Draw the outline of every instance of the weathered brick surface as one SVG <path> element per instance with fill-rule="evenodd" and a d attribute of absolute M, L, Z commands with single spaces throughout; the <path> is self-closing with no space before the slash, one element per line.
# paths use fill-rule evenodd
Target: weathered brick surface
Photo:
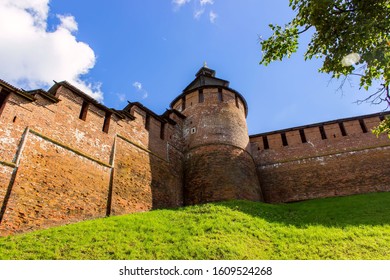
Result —
<path fill-rule="evenodd" d="M 177 207 L 182 205 L 182 180 L 181 155 L 171 148 L 169 152 L 170 154 L 169 162 L 162 158 L 138 147 L 118 137 L 116 148 L 112 203 L 112 207 L 111 214 L 116 215 L 149 210 L 153 208 L 170 207 Z M 173 163 L 176 168 L 172 169 Z"/>
<path fill-rule="evenodd" d="M 30 133 L 27 137 L 16 179 L 7 205 L 7 209 L 0 227 L 2 234 L 37 229 L 87 219 L 105 216 L 107 204 L 110 168 L 105 167 L 47 141 Z"/>
<path fill-rule="evenodd" d="M 66 87 L 60 85 L 56 90 L 55 95 L 60 101 L 56 102 L 37 94 L 35 100 L 27 99 L 22 94 L 12 93 L 4 107 L 0 116 L 0 161 L 6 163 L 0 165 L 0 203 L 7 206 L 1 222 L 0 235 L 3 235 L 103 216 L 107 213 L 120 214 L 146 210 L 156 207 L 176 207 L 183 204 L 182 177 L 182 155 L 181 151 L 182 119 L 172 112 L 171 116 L 175 123 L 165 123 L 164 133 L 161 133 L 162 126 L 161 121 L 151 117 L 148 130 L 145 126 L 146 113 L 142 108 L 134 107 L 130 113 L 134 118 L 112 114 L 108 132 L 103 132 L 103 125 L 106 113 L 104 106 L 96 105 L 88 99 Z M 28 127 L 30 131 L 24 146 L 16 178 L 8 200 L 4 197 L 11 179 L 12 168 L 6 166 L 16 162 L 16 155 L 21 143 L 23 134 Z M 85 101 L 90 102 L 85 120 L 80 119 L 81 106 Z M 118 143 L 114 159 L 112 158 L 114 140 Z M 124 137 L 134 144 L 121 140 L 120 136 Z M 112 185 L 109 179 L 112 173 L 113 175 Z M 111 174 L 111 163 L 115 168 Z"/>
<path fill-rule="evenodd" d="M 266 134 L 269 144 L 269 149 L 265 149 L 263 143 L 263 136 L 251 136 L 250 139 L 253 155 L 258 165 L 263 165 L 303 158 L 333 154 L 348 151 L 359 150 L 367 148 L 382 146 L 390 144 L 388 138 L 384 135 L 378 138 L 370 132 L 370 129 L 379 124 L 379 117 L 371 118 L 366 121 L 368 132 L 363 133 L 358 121 L 349 121 L 344 123 L 347 136 L 342 136 L 338 125 L 331 124 L 323 126 L 328 139 L 322 139 L 318 126 L 305 128 L 303 129 L 306 137 L 307 142 L 305 143 L 297 139 L 299 134 L 299 130 L 290 130 L 286 132 L 286 136 L 288 144 L 287 146 L 283 146 L 281 138 L 281 132 Z"/>
<path fill-rule="evenodd" d="M 187 153 L 185 157 L 185 177 L 184 194 L 185 204 L 194 204 L 207 202 L 237 199 L 244 199 L 256 201 L 262 200 L 261 192 L 255 170 L 255 165 L 250 155 L 245 150 L 229 145 L 205 145 L 192 150 Z"/>
<path fill-rule="evenodd" d="M 172 106 L 180 109 L 186 117 L 183 129 L 183 136 L 185 156 L 184 191 L 184 204 L 190 204 L 235 199 L 246 199 L 258 201 L 262 199 L 254 162 L 249 152 L 249 140 L 246 123 L 245 109 L 240 98 L 237 106 L 235 93 L 225 88 L 221 89 L 215 88 L 203 88 L 203 101 L 199 97 L 199 90 L 189 92 L 184 95 L 185 103 L 185 108 L 183 108 L 183 98 Z"/>
<path fill-rule="evenodd" d="M 13 168 L 6 166 L 0 164 L 0 203 L 3 202 L 6 194 L 7 190 L 11 177 L 13 170 Z M 0 206 L 1 208 L 1 203 Z"/>
<path fill-rule="evenodd" d="M 114 215 L 129 213 L 139 211 L 144 211 L 152 209 L 152 192 L 151 188 L 152 178 L 152 172 L 150 164 L 150 153 L 140 149 L 131 144 L 130 144 L 119 138 L 116 145 L 114 177 L 112 199 L 112 208 L 111 213 Z"/>
<path fill-rule="evenodd" d="M 178 207 L 183 205 L 183 154 L 173 146 L 168 145 L 167 150 L 167 160 L 154 156 L 150 157 L 150 164 L 153 176 L 152 186 L 153 208 L 157 208 Z"/>
<path fill-rule="evenodd" d="M 108 134 L 102 131 L 105 113 L 92 104 L 90 106 L 85 121 L 80 119 L 79 118 L 81 107 L 83 102 L 82 98 L 73 93 L 68 89 L 61 87 L 58 91 L 58 97 L 62 100 L 54 106 L 56 106 L 54 121 L 48 126 L 38 126 L 44 134 L 66 143 L 72 143 L 72 146 L 79 147 L 87 154 L 104 162 L 108 163 L 109 161 L 114 136 L 116 132 L 115 122 L 112 120 Z"/>
<path fill-rule="evenodd" d="M 186 149 L 190 149 L 199 145 L 210 143 L 224 143 L 234 145 L 246 149 L 248 145 L 249 141 L 245 116 L 245 111 L 243 105 L 239 108 L 236 107 L 234 94 L 227 90 L 223 89 L 223 101 L 218 100 L 218 88 L 203 89 L 204 102 L 198 103 L 198 91 L 193 92 L 186 95 L 186 109 L 181 111 L 186 117 L 183 129 L 183 139 L 185 143 Z"/>
<path fill-rule="evenodd" d="M 25 129 L 28 124 L 28 119 L 30 119 L 34 112 L 34 106 L 31 106 L 30 102 L 12 93 L 9 99 L 0 116 L 0 161 L 13 162 L 14 158 L 16 152 L 22 135 Z"/>
<path fill-rule="evenodd" d="M 305 200 L 315 198 L 339 196 L 382 191 L 390 191 L 390 180 L 386 171 L 390 169 L 390 147 L 358 151 L 356 152 L 348 152 L 320 157 L 315 157 L 299 160 L 272 164 L 258 167 L 258 172 L 265 200 L 272 203 L 277 202 L 284 202 Z"/>
<path fill-rule="evenodd" d="M 250 137 L 252 151 L 255 159 L 265 201 L 270 202 L 287 202 L 315 198 L 364 193 L 376 191 L 390 191 L 390 175 L 384 171 L 390 167 L 389 154 L 390 143 L 385 134 L 378 138 L 370 132 L 371 128 L 379 124 L 380 118 L 376 116 L 362 119 L 367 129 L 365 134 L 358 120 L 349 119 L 343 122 L 346 135 L 343 137 L 339 122 L 327 123 L 323 124 L 326 139 L 322 139 L 319 126 L 317 125 Z M 283 147 L 281 135 L 284 131 L 289 145 Z M 303 143 L 298 129 L 303 129 L 307 143 Z M 267 137 L 270 149 L 265 149 L 263 142 L 263 136 Z"/>

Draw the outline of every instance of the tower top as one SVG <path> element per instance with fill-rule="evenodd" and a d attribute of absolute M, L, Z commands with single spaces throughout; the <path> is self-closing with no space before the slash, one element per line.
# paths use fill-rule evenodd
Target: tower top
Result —
<path fill-rule="evenodd" d="M 204 62 L 204 64 L 202 68 L 197 72 L 195 76 L 198 77 L 200 76 L 215 77 L 215 74 L 216 72 L 208 67 L 206 62 Z"/>
<path fill-rule="evenodd" d="M 198 88 L 204 86 L 214 86 L 225 87 L 229 87 L 229 82 L 225 80 L 221 79 L 215 77 L 216 71 L 211 69 L 208 67 L 206 61 L 203 66 L 198 71 L 195 76 L 197 77 L 182 91 L 184 92 Z"/>
<path fill-rule="evenodd" d="M 195 75 L 196 77 L 191 83 L 187 85 L 179 96 L 178 96 L 171 102 L 170 107 L 174 109 L 174 104 L 184 97 L 188 94 L 194 91 L 199 89 L 210 88 L 215 88 L 228 90 L 234 93 L 236 97 L 241 100 L 245 109 L 245 116 L 247 115 L 248 109 L 247 104 L 244 98 L 240 93 L 233 89 L 229 87 L 229 81 L 225 80 L 215 77 L 216 71 L 209 68 L 205 62 Z"/>

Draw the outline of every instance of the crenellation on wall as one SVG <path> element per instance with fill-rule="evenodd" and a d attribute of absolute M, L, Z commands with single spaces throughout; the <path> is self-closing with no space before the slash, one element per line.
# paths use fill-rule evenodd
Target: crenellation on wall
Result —
<path fill-rule="evenodd" d="M 318 126 L 313 127 L 303 128 L 303 130 L 304 132 L 308 143 L 312 143 L 319 142 L 323 140 L 321 136 L 320 129 L 320 127 Z"/>
<path fill-rule="evenodd" d="M 80 97 L 76 99 L 76 97 L 72 95 L 72 99 L 65 98 L 63 94 L 62 102 L 58 103 L 56 116 L 51 127 L 45 127 L 42 132 L 43 133 L 57 140 L 69 143 L 73 143 L 89 154 L 105 162 L 109 162 L 110 152 L 112 142 L 111 138 L 115 131 L 115 127 L 111 126 L 108 134 L 103 132 L 102 129 L 104 121 L 103 111 L 98 109 L 92 103 L 88 108 L 87 116 L 85 120 L 80 119 L 79 116 L 81 108 L 82 100 Z M 53 127 L 55 125 L 59 126 L 57 128 Z M 78 101 L 75 105 L 74 101 Z"/>
<path fill-rule="evenodd" d="M 184 96 L 185 100 L 186 108 L 191 107 L 197 104 L 198 104 L 199 100 L 199 95 L 198 91 L 194 91 Z"/>
<path fill-rule="evenodd" d="M 387 113 L 381 113 L 311 125 L 251 136 L 252 150 L 257 166 L 257 170 L 265 199 L 269 202 L 285 202 L 332 196 L 346 195 L 376 191 L 390 191 L 390 178 L 382 173 L 379 166 L 387 166 L 389 162 L 390 144 L 387 137 L 383 135 L 378 138 L 370 132 L 371 128 L 379 124 L 379 116 Z M 284 132 L 289 145 L 282 146 L 281 136 Z M 268 138 L 269 146 L 268 150 L 264 148 L 264 137 Z M 325 132 L 326 136 L 325 140 L 321 135 L 321 126 Z M 304 132 L 306 142 L 302 141 L 300 131 Z M 361 125 L 362 120 L 367 130 L 364 132 Z"/>
<path fill-rule="evenodd" d="M 357 136 L 363 133 L 363 132 L 358 120 L 353 120 L 349 121 L 343 122 L 348 136 L 357 135 Z"/>
<path fill-rule="evenodd" d="M 18 145 L 21 137 L 24 131 L 26 126 L 28 126 L 28 120 L 31 119 L 31 121 L 35 122 L 37 118 L 31 118 L 31 114 L 35 112 L 38 108 L 30 105 L 31 101 L 27 100 L 23 97 L 19 95 L 11 93 L 0 117 L 0 161 L 14 162 L 14 156 L 17 150 Z"/>
<path fill-rule="evenodd" d="M 294 130 L 296 131 L 290 131 L 286 132 L 286 137 L 288 142 L 288 146 L 296 146 L 302 144 L 302 141 L 299 130 Z"/>
<path fill-rule="evenodd" d="M 334 124 L 325 125 L 324 127 L 327 137 L 327 139 L 332 140 L 336 140 L 336 138 L 338 138 L 343 137 L 341 133 L 341 131 L 338 123 L 332 123 Z"/>
<path fill-rule="evenodd" d="M 376 117 L 363 118 L 364 124 L 367 129 L 368 132 L 370 132 L 373 127 L 377 126 L 380 121 L 379 116 L 374 116 Z M 383 115 L 387 115 L 385 114 L 380 114 Z"/>
<path fill-rule="evenodd" d="M 327 123 L 314 124 L 303 127 L 299 127 L 267 133 L 264 133 L 250 136 L 251 143 L 254 143 L 255 148 L 252 151 L 258 164 L 267 164 L 271 162 L 284 161 L 304 156 L 306 157 L 313 156 L 317 156 L 322 154 L 335 153 L 346 150 L 361 149 L 367 147 L 379 146 L 388 144 L 388 138 L 383 135 L 378 138 L 370 132 L 373 127 L 378 125 L 380 120 L 378 115 L 385 115 L 390 113 L 381 113 L 342 120 L 338 120 Z M 363 120 L 366 125 L 368 133 L 364 133 L 358 120 Z M 282 133 L 285 133 L 288 145 L 284 146 L 281 137 Z M 320 127 L 323 127 L 326 135 L 326 139 L 322 139 L 321 134 Z M 347 135 L 343 135 L 339 123 L 343 123 Z M 264 136 L 268 139 L 269 146 L 267 150 L 264 146 Z M 303 142 L 300 135 L 300 130 L 302 130 L 307 142 Z"/>

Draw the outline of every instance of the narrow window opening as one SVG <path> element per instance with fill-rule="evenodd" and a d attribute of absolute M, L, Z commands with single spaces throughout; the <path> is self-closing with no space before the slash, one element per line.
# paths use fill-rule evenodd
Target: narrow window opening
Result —
<path fill-rule="evenodd" d="M 367 131 L 368 133 L 367 128 L 365 124 L 364 119 L 360 119 L 359 122 L 360 125 L 363 133 L 367 133 Z"/>
<path fill-rule="evenodd" d="M 160 139 L 164 140 L 165 132 L 165 123 L 161 123 L 160 134 Z"/>
<path fill-rule="evenodd" d="M 267 136 L 262 136 L 264 149 L 269 149 L 269 145 Z"/>
<path fill-rule="evenodd" d="M 84 100 L 82 104 L 81 110 L 80 112 L 79 119 L 83 120 L 84 122 L 86 119 L 89 106 L 89 103 L 88 102 Z"/>
<path fill-rule="evenodd" d="M 110 112 L 106 112 L 106 114 L 104 120 L 102 131 L 106 133 L 108 133 L 109 129 L 109 128 L 111 117 L 112 114 Z"/>
<path fill-rule="evenodd" d="M 203 91 L 201 88 L 199 91 L 199 103 L 203 103 L 204 101 L 204 96 Z"/>
<path fill-rule="evenodd" d="M 223 98 L 222 89 L 220 88 L 218 88 L 218 100 L 219 102 L 223 102 Z"/>
<path fill-rule="evenodd" d="M 238 97 L 239 96 L 235 95 L 235 99 L 236 107 L 239 108 L 239 102 Z"/>
<path fill-rule="evenodd" d="M 319 127 L 319 128 L 321 136 L 321 137 L 323 140 L 327 139 L 327 138 L 324 127 L 322 126 Z"/>
<path fill-rule="evenodd" d="M 182 110 L 183 112 L 186 108 L 186 102 L 185 95 L 182 99 Z"/>
<path fill-rule="evenodd" d="M 288 143 L 287 138 L 285 133 L 281 133 L 281 137 L 283 146 L 288 146 Z"/>
<path fill-rule="evenodd" d="M 339 125 L 342 136 L 347 136 L 347 135 L 343 122 L 340 122 Z"/>
<path fill-rule="evenodd" d="M 307 143 L 307 141 L 304 131 L 304 129 L 300 129 L 299 131 L 302 144 L 303 143 Z"/>
<path fill-rule="evenodd" d="M 145 121 L 145 129 L 148 130 L 150 129 L 150 115 L 146 114 Z"/>
<path fill-rule="evenodd" d="M 0 116 L 2 112 L 8 99 L 10 95 L 10 92 L 6 92 L 3 90 L 4 91 L 0 92 Z"/>
<path fill-rule="evenodd" d="M 13 121 L 13 123 L 15 123 L 17 118 L 17 116 L 14 116 Z"/>

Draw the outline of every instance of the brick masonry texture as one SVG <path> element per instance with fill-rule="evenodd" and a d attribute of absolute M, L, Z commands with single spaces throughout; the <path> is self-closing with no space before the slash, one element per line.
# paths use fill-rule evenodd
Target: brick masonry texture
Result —
<path fill-rule="evenodd" d="M 261 201 L 262 197 L 258 179 L 256 175 L 255 166 L 251 155 L 244 150 L 238 148 L 230 145 L 205 145 L 192 150 L 186 154 L 185 167 L 185 177 L 184 194 L 185 204 L 197 204 L 205 202 L 217 201 L 234 199 L 243 199 L 257 201 Z"/>
<path fill-rule="evenodd" d="M 122 110 L 110 109 L 92 99 L 66 82 L 57 83 L 48 91 L 41 90 L 26 92 L 0 80 L 0 236 L 18 233 L 101 217 L 222 200 L 243 199 L 276 203 L 380 191 L 390 191 L 390 142 L 385 135 L 377 138 L 370 131 L 388 112 L 333 121 L 248 136 L 246 123 L 247 105 L 242 95 L 230 88 L 228 82 L 214 77 L 215 72 L 203 67 L 197 74 L 195 80 L 171 103 L 171 108 L 159 116 L 138 102 L 131 103 Z"/>
<path fill-rule="evenodd" d="M 14 169 L 8 166 L 0 165 L 0 201 L 3 202 L 5 198 L 7 191 L 8 186 L 11 179 L 11 176 Z"/>
<path fill-rule="evenodd" d="M 370 129 L 379 124 L 381 114 L 370 115 L 320 124 L 251 136 L 250 140 L 253 155 L 256 162 L 258 175 L 260 180 L 265 201 L 270 202 L 287 202 L 326 197 L 338 196 L 381 191 L 390 191 L 390 176 L 385 172 L 390 166 L 390 141 L 384 134 L 378 138 L 370 132 Z M 322 139 L 320 127 L 323 127 L 327 139 Z M 283 145 L 281 134 L 285 134 L 287 145 Z M 268 142 L 268 149 L 264 144 L 264 137 Z M 341 125 L 345 130 L 343 136 Z M 301 137 L 302 131 L 305 137 Z"/>
<path fill-rule="evenodd" d="M 386 160 L 390 155 L 390 147 L 379 148 L 348 152 L 319 157 L 315 157 L 264 166 L 258 169 L 260 181 L 265 195 L 265 200 L 272 203 L 281 202 L 297 201 L 323 197 L 341 196 L 371 192 L 389 191 L 389 179 L 385 170 L 389 170 L 390 166 L 390 161 Z"/>
<path fill-rule="evenodd" d="M 252 157 L 248 151 L 249 145 L 249 138 L 247 130 L 245 115 L 245 109 L 242 103 L 236 104 L 236 94 L 232 91 L 223 88 L 203 88 L 202 92 L 203 98 L 200 103 L 199 90 L 191 91 L 184 95 L 184 97 L 172 106 L 181 110 L 186 117 L 184 122 L 183 137 L 186 144 L 184 148 L 185 157 L 184 188 L 184 204 L 194 204 L 215 201 L 234 199 L 245 199 L 257 201 L 262 200 L 259 182 L 256 173 L 256 167 Z M 186 104 L 184 108 L 183 102 Z"/>
<path fill-rule="evenodd" d="M 105 167 L 86 159 L 30 133 L 27 137 L 26 144 L 18 170 L 18 174 L 13 187 L 1 225 L 1 231 L 7 233 L 24 231 L 61 224 L 65 221 L 69 222 L 105 216 L 108 195 L 109 175 L 109 168 Z"/>

